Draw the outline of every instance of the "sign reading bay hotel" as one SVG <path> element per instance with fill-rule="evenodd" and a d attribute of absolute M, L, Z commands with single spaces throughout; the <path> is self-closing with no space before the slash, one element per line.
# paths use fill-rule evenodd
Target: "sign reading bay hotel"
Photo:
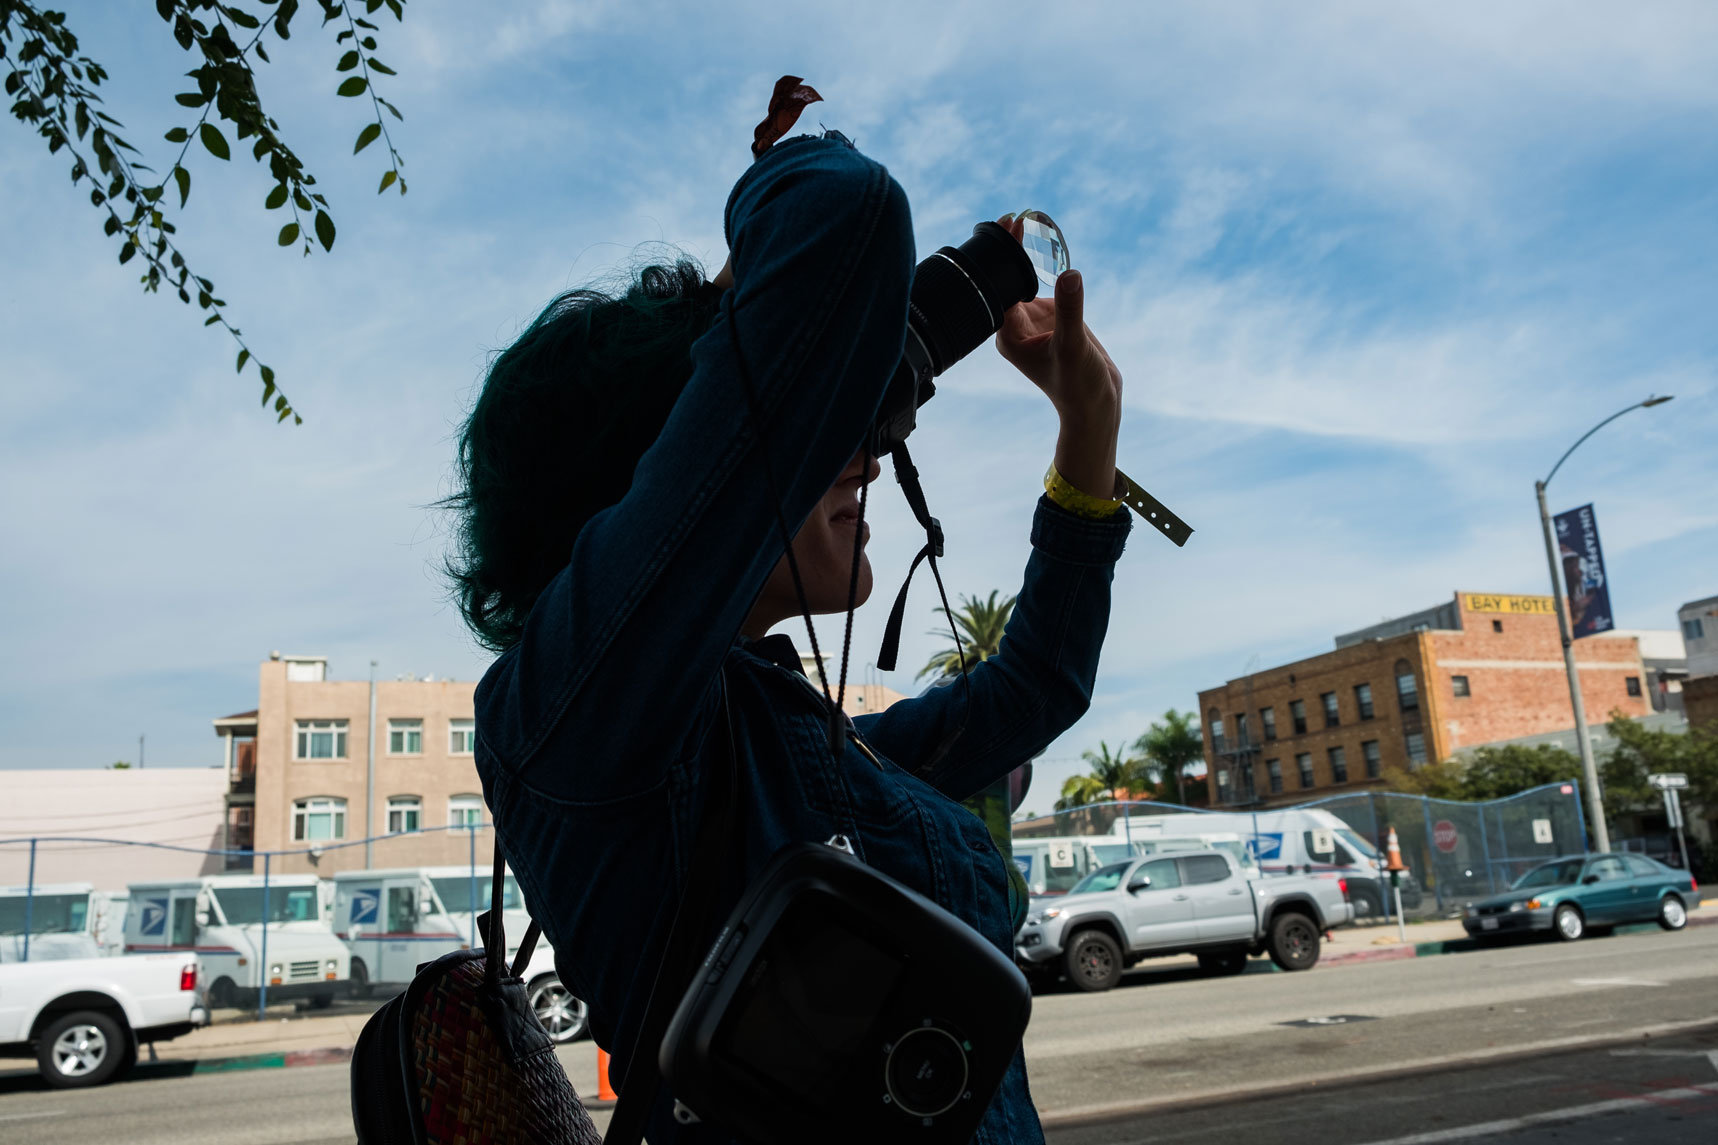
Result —
<path fill-rule="evenodd" d="M 1467 611 L 1486 613 L 1533 614 L 1553 615 L 1555 611 L 1553 598 L 1549 596 L 1519 595 L 1508 595 L 1469 593 L 1464 595 L 1464 604 Z"/>

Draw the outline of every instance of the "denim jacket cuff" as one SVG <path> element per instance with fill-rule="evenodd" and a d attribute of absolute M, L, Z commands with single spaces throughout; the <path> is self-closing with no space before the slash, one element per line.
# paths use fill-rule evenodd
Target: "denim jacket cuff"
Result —
<path fill-rule="evenodd" d="M 1045 496 L 1041 496 L 1037 505 L 1031 535 L 1031 545 L 1051 557 L 1076 564 L 1094 566 L 1113 565 L 1121 557 L 1131 526 L 1129 511 L 1124 507 L 1108 518 L 1096 520 L 1081 517 L 1064 510 Z"/>

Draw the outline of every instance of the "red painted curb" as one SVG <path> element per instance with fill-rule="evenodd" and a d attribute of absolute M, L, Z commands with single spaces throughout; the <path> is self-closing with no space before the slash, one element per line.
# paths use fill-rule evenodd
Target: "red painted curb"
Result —
<path fill-rule="evenodd" d="M 1316 966 L 1338 965 L 1346 963 L 1388 961 L 1417 958 L 1417 950 L 1414 944 L 1395 944 L 1390 946 L 1373 949 L 1322 955 Z"/>
<path fill-rule="evenodd" d="M 326 1047 L 317 1049 L 285 1052 L 283 1065 L 287 1067 L 311 1065 L 335 1064 L 349 1061 L 353 1054 L 353 1047 Z"/>

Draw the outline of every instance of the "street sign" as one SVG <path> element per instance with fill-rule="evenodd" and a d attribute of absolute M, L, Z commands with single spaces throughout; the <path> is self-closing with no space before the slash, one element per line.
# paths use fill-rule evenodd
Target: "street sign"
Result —
<path fill-rule="evenodd" d="M 1658 773 L 1648 775 L 1648 780 L 1651 785 L 1662 790 L 1671 790 L 1686 789 L 1689 785 L 1686 773 Z"/>
<path fill-rule="evenodd" d="M 1441 853 L 1452 853 L 1456 848 L 1459 836 L 1456 826 L 1450 820 L 1439 820 L 1434 824 L 1433 833 L 1434 844 Z"/>
<path fill-rule="evenodd" d="M 1679 793 L 1674 787 L 1664 790 L 1664 796 L 1667 814 L 1667 824 L 1670 829 L 1680 831 L 1684 824 Z"/>
<path fill-rule="evenodd" d="M 1554 842 L 1554 838 L 1551 821 L 1547 819 L 1533 819 L 1532 825 L 1534 840 L 1536 844 L 1550 844 Z"/>

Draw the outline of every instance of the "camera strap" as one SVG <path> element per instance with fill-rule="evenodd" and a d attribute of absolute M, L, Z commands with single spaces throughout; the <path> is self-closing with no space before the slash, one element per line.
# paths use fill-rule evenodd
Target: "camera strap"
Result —
<path fill-rule="evenodd" d="M 699 964 L 705 939 L 721 897 L 718 883 L 731 866 L 724 855 L 744 824 L 735 814 L 739 775 L 725 669 L 718 677 L 720 721 L 710 732 L 722 757 L 720 765 L 711 770 L 705 810 L 693 842 L 685 884 L 675 911 L 638 1034 L 627 1058 L 626 1072 L 617 1089 L 619 1097 L 604 1139 L 606 1145 L 638 1145 L 662 1080 L 658 1052 L 669 1024 Z"/>

